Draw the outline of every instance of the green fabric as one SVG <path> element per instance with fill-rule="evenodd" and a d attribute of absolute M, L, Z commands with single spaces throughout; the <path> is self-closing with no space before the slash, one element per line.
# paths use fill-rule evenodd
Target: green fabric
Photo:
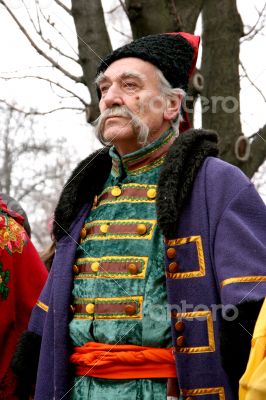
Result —
<path fill-rule="evenodd" d="M 162 400 L 166 399 L 166 387 L 165 380 L 154 379 L 150 380 L 146 379 L 117 381 L 105 379 L 93 379 L 80 377 L 75 380 L 76 385 L 75 390 L 72 390 L 71 400 L 123 400 Z"/>
<path fill-rule="evenodd" d="M 70 335 L 74 346 L 81 346 L 90 340 L 105 343 L 131 344 L 156 347 L 171 347 L 171 334 L 170 321 L 167 314 L 167 302 L 165 280 L 163 246 L 163 236 L 157 224 L 151 240 L 122 239 L 102 240 L 88 240 L 79 246 L 77 252 L 77 258 L 90 257 L 100 257 L 113 255 L 124 256 L 148 256 L 148 264 L 145 279 L 116 279 L 106 278 L 74 280 L 73 297 L 109 297 L 132 296 L 143 296 L 143 318 L 138 320 L 131 319 L 91 320 L 83 320 L 73 319 L 69 325 Z M 75 378 L 75 386 L 72 392 L 72 400 L 104 400 L 140 399 L 145 400 L 166 399 L 166 380 L 145 379 L 133 380 L 105 380 L 89 377 Z M 148 203 L 116 203 L 101 205 L 92 210 L 86 222 L 101 220 L 156 219 L 155 201 Z M 130 172 L 125 173 L 123 162 L 112 147 L 110 151 L 111 156 L 119 159 L 119 176 L 111 172 L 105 184 L 103 189 L 118 185 L 123 189 L 123 185 L 128 183 L 157 184 L 160 167 L 154 168 L 146 172 L 131 175 Z M 169 132 L 166 132 L 158 141 L 142 149 L 127 156 L 127 160 L 139 154 L 143 156 L 145 152 L 160 146 Z"/>

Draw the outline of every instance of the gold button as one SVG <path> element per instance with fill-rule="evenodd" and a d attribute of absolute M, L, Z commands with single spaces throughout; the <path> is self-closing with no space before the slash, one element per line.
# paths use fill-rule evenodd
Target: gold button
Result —
<path fill-rule="evenodd" d="M 105 234 L 106 233 L 107 233 L 109 229 L 109 225 L 108 224 L 104 224 L 100 226 L 100 231 Z"/>
<path fill-rule="evenodd" d="M 93 202 L 93 206 L 96 207 L 98 203 L 98 196 L 96 195 L 95 194 Z"/>
<path fill-rule="evenodd" d="M 79 274 L 79 267 L 77 265 L 73 265 L 72 269 L 75 275 L 76 273 L 76 275 Z"/>
<path fill-rule="evenodd" d="M 98 262 L 93 262 L 91 265 L 91 270 L 94 272 L 98 272 L 100 265 L 100 263 Z"/>
<path fill-rule="evenodd" d="M 88 303 L 86 306 L 86 312 L 89 314 L 93 314 L 94 312 L 95 305 L 92 303 Z"/>
<path fill-rule="evenodd" d="M 172 247 L 169 247 L 166 252 L 167 253 L 167 257 L 171 259 L 175 257 L 176 253 L 176 249 Z"/>
<path fill-rule="evenodd" d="M 183 347 L 185 344 L 185 338 L 184 336 L 180 336 L 178 337 L 177 337 L 176 341 L 176 345 L 179 347 Z"/>
<path fill-rule="evenodd" d="M 111 190 L 111 194 L 115 197 L 119 197 L 121 195 L 122 191 L 120 187 L 117 186 L 115 187 Z"/>
<path fill-rule="evenodd" d="M 174 273 L 178 271 L 178 264 L 175 262 L 171 262 L 168 267 L 169 271 L 169 272 Z"/>
<path fill-rule="evenodd" d="M 138 266 L 134 263 L 130 263 L 128 266 L 128 270 L 130 273 L 130 274 L 134 275 L 138 274 L 139 270 L 138 271 Z"/>
<path fill-rule="evenodd" d="M 136 313 L 137 308 L 136 305 L 131 304 L 127 304 L 125 307 L 125 313 L 128 315 L 132 315 L 136 314 Z"/>
<path fill-rule="evenodd" d="M 138 224 L 137 227 L 137 232 L 139 235 L 143 235 L 146 234 L 147 230 L 147 228 L 145 224 Z"/>
<path fill-rule="evenodd" d="M 150 199 L 155 199 L 157 194 L 157 193 L 156 189 L 149 189 L 147 192 L 147 197 Z"/>
<path fill-rule="evenodd" d="M 186 397 L 185 400 L 193 400 L 193 398 L 189 396 L 190 397 Z"/>
<path fill-rule="evenodd" d="M 84 229 L 83 227 L 80 233 L 80 236 L 82 239 L 86 238 L 87 234 L 87 230 L 84 226 Z"/>
<path fill-rule="evenodd" d="M 182 332 L 184 329 L 185 325 L 183 321 L 177 321 L 175 324 L 175 330 L 179 332 Z"/>

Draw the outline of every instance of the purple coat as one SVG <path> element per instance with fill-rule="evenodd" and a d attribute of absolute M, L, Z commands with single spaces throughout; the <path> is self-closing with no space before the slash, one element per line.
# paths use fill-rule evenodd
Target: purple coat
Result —
<path fill-rule="evenodd" d="M 251 183 L 240 170 L 214 157 L 206 157 L 211 151 L 199 156 L 200 150 L 195 154 L 193 160 L 182 157 L 185 152 L 189 153 L 200 136 L 202 140 L 202 147 L 206 148 L 207 133 L 191 131 L 191 140 L 179 138 L 173 145 L 168 154 L 164 165 L 158 187 L 157 209 L 158 223 L 167 239 L 165 243 L 165 262 L 169 308 L 172 316 L 172 333 L 179 387 L 181 395 L 203 400 L 233 400 L 237 398 L 234 384 L 235 370 L 241 363 L 242 352 L 248 355 L 251 336 L 247 335 L 245 330 L 249 331 L 250 309 L 242 315 L 241 306 L 263 298 L 266 293 L 266 207 Z M 57 208 L 56 221 L 62 231 L 49 279 L 32 314 L 29 330 L 42 336 L 42 341 L 37 382 L 35 400 L 67 399 L 70 384 L 68 362 L 70 349 L 68 333 L 73 277 L 72 267 L 74 262 L 81 229 L 91 207 L 83 201 L 83 206 L 76 217 L 72 220 L 69 210 L 65 213 L 66 219 L 73 222 L 70 228 L 63 224 L 63 209 Z M 60 199 L 61 204 L 77 204 L 81 182 L 78 189 L 71 187 L 71 178 L 70 185 Z M 98 165 L 102 165 L 103 158 L 108 159 L 108 153 L 99 156 Z M 96 187 L 86 196 L 90 201 L 97 191 Z M 228 350 L 222 365 L 220 351 Z M 169 257 L 169 248 L 176 249 L 176 255 Z M 174 262 L 178 265 L 178 269 L 169 268 L 169 264 Z M 78 180 L 89 179 L 85 172 Z M 219 339 L 221 331 L 226 340 Z M 221 312 L 221 305 L 228 307 L 222 310 L 227 316 Z M 182 327 L 175 322 L 182 320 Z M 84 163 L 78 169 L 84 171 Z M 54 229 L 59 238 L 59 229 Z M 109 163 L 105 177 L 109 173 Z M 88 168 L 95 168 L 94 163 Z M 230 365 L 225 372 L 226 364 Z M 232 366 L 232 377 L 229 373 Z M 238 314 L 234 320 L 234 312 Z M 77 175 L 77 169 L 72 176 Z"/>

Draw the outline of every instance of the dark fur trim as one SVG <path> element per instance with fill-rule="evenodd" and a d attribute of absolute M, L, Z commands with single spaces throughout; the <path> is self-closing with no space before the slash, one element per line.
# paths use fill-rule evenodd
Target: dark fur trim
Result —
<path fill-rule="evenodd" d="M 36 381 L 38 363 L 41 344 L 41 336 L 29 331 L 25 331 L 21 336 L 17 345 L 17 347 L 11 363 L 11 367 L 15 374 L 17 378 L 17 386 L 16 393 L 20 400 L 24 400 L 29 399 L 29 396 L 32 395 Z"/>
<path fill-rule="evenodd" d="M 160 175 L 157 202 L 157 206 L 158 224 L 167 239 L 175 238 L 178 227 L 180 215 L 185 202 L 192 189 L 193 183 L 200 167 L 207 156 L 217 156 L 218 152 L 217 143 L 217 134 L 211 131 L 207 131 L 190 129 L 176 139 L 168 152 Z"/>
<path fill-rule="evenodd" d="M 59 202 L 56 208 L 54 217 L 53 234 L 57 241 L 69 231 L 69 229 L 77 214 L 86 202 L 92 201 L 95 195 L 99 193 L 102 187 L 109 175 L 111 167 L 111 159 L 108 153 L 109 148 L 103 148 L 95 152 L 80 163 L 73 172 L 65 186 L 59 200 Z"/>
<path fill-rule="evenodd" d="M 238 314 L 237 318 L 231 321 L 223 318 L 220 333 L 220 348 L 222 365 L 229 377 L 234 389 L 237 399 L 239 380 L 243 374 L 246 368 L 251 347 L 251 341 L 253 332 L 264 298 L 257 301 L 244 302 L 236 306 L 237 308 Z M 232 317 L 236 314 L 234 309 L 226 311 L 227 316 Z"/>

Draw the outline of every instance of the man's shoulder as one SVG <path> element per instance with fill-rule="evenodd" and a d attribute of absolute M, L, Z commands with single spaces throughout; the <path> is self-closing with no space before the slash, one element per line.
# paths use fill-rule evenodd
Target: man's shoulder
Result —
<path fill-rule="evenodd" d="M 227 162 L 215 157 L 207 157 L 202 165 L 201 172 L 204 173 L 206 180 L 216 183 L 217 186 L 224 182 L 233 182 L 237 185 L 238 184 L 246 186 L 250 184 L 249 178 L 237 167 Z"/>
<path fill-rule="evenodd" d="M 203 164 L 198 176 L 199 187 L 202 189 L 203 185 L 207 198 L 213 202 L 219 202 L 223 200 L 226 204 L 229 202 L 241 193 L 247 190 L 249 193 L 255 191 L 254 186 L 246 175 L 237 167 L 217 158 L 211 157 L 207 157 Z"/>

